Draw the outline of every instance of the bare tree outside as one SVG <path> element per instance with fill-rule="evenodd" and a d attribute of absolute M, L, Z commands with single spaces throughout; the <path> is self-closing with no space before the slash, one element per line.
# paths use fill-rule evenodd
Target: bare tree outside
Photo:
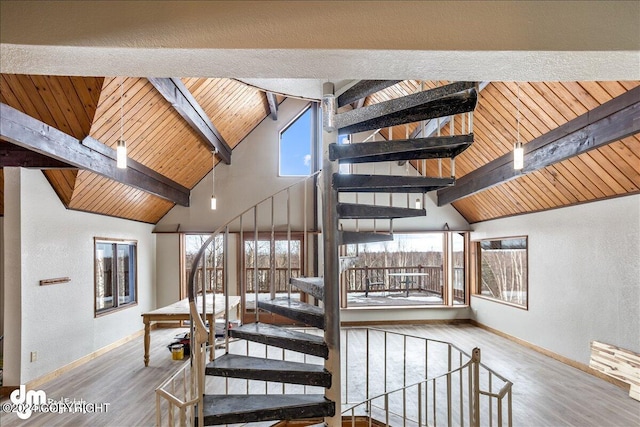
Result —
<path fill-rule="evenodd" d="M 491 240 L 484 240 L 480 242 L 481 271 L 481 295 L 486 296 L 519 305 L 527 306 L 527 241 L 526 237 Z"/>

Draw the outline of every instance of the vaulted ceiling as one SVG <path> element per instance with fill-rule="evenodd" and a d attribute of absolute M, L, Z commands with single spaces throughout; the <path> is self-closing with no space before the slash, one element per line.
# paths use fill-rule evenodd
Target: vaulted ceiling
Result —
<path fill-rule="evenodd" d="M 0 101 L 80 140 L 88 136 L 114 149 L 122 134 L 128 143 L 128 157 L 191 190 L 212 168 L 212 154 L 194 130 L 148 80 L 143 78 L 109 78 L 15 75 L 3 74 L 0 83 Z M 69 169 L 48 169 L 44 173 L 66 208 L 155 223 L 173 207 L 174 203 L 139 189 L 134 188 L 85 170 Z M 232 149 L 270 112 L 265 93 L 234 80 L 226 79 L 200 79 L 190 78 L 182 81 Z"/>
<path fill-rule="evenodd" d="M 170 180 L 191 190 L 212 168 L 211 149 L 198 133 L 160 93 L 149 80 L 142 78 L 74 77 L 2 74 L 0 82 L 0 101 L 79 140 L 88 136 L 114 149 L 122 133 L 128 145 L 130 158 Z M 640 85 L 638 81 L 591 82 L 491 82 L 483 85 L 473 120 L 474 145 L 456 159 L 455 176 L 460 178 L 511 152 L 519 130 L 523 143 L 534 140 Z M 470 223 L 640 192 L 640 134 L 635 134 L 454 201 L 453 205 Z M 66 208 L 154 223 L 158 222 L 175 204 L 171 201 L 86 170 L 52 168 L 43 171 Z M 264 91 L 232 79 L 200 78 L 183 78 L 182 82 L 231 149 L 235 147 L 270 113 L 269 100 Z M 367 97 L 363 102 L 365 106 L 437 86 L 446 82 L 406 80 Z M 380 130 L 382 138 L 401 138 L 414 132 L 419 124 Z M 414 163 L 415 168 L 435 176 L 440 168 L 436 160 Z M 462 123 L 459 117 L 454 120 L 455 133 L 462 133 Z M 444 161 L 442 167 L 444 177 L 450 175 L 449 162 Z M 442 127 L 442 134 L 448 134 L 450 126 Z"/>

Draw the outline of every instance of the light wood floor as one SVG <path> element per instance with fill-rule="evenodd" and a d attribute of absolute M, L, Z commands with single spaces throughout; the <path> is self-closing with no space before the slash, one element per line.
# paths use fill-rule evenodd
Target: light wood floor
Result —
<path fill-rule="evenodd" d="M 513 412 L 514 426 L 608 426 L 625 427 L 640 426 L 640 403 L 629 398 L 626 392 L 604 381 L 479 328 L 469 325 L 428 325 L 420 326 L 389 327 L 384 329 L 452 342 L 468 352 L 475 346 L 482 348 L 482 362 L 513 382 Z M 28 421 L 19 420 L 15 414 L 0 413 L 0 426 L 152 426 L 155 422 L 155 399 L 154 390 L 181 362 L 171 361 L 171 354 L 165 347 L 179 330 L 161 330 L 152 331 L 150 367 L 144 368 L 142 338 L 130 342 L 39 387 L 52 399 L 68 398 L 94 403 L 110 403 L 108 413 L 80 414 L 33 414 Z M 391 357 L 402 358 L 402 346 L 391 345 L 390 349 L 398 353 Z M 361 342 L 352 335 L 349 344 L 350 348 L 362 347 Z M 349 364 L 362 363 L 351 352 Z M 351 378 L 351 389 L 355 379 Z"/>

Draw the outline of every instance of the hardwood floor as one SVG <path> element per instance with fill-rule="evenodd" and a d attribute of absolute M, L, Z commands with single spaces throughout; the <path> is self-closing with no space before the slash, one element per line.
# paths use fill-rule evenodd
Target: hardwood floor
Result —
<path fill-rule="evenodd" d="M 469 353 L 476 346 L 481 348 L 483 363 L 513 382 L 513 426 L 599 426 L 631 427 L 640 425 L 640 403 L 629 398 L 626 392 L 611 384 L 484 330 L 470 325 L 448 325 L 396 326 L 383 329 L 451 342 Z M 21 420 L 13 413 L 0 413 L 0 425 L 4 426 L 151 426 L 155 424 L 155 389 L 181 362 L 173 361 L 166 346 L 181 329 L 160 329 L 152 331 L 150 367 L 144 368 L 142 338 L 131 341 L 41 386 L 50 399 L 58 400 L 62 398 L 81 400 L 91 403 L 109 403 L 108 411 L 100 413 L 33 414 L 27 421 Z M 362 365 L 362 359 L 354 352 L 363 348 L 361 335 L 352 332 L 349 337 L 349 365 Z M 356 368 L 349 373 L 349 390 L 355 390 L 362 386 L 356 383 L 363 379 Z M 390 359 L 402 360 L 402 345 L 390 341 Z M 401 368 L 394 375 L 401 375 Z M 373 381 L 380 381 L 377 375 Z"/>

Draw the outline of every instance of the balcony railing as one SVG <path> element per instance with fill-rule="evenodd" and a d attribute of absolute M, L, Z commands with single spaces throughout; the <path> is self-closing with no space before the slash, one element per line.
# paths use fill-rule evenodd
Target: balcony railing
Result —
<path fill-rule="evenodd" d="M 402 267 L 393 266 L 383 267 L 348 267 L 341 275 L 341 286 L 347 293 L 381 291 L 386 293 L 396 291 L 425 292 L 443 299 L 443 292 L 444 282 L 442 266 L 423 266 L 419 265 Z M 465 284 L 464 267 L 455 267 L 453 278 L 453 298 L 455 303 L 465 303 Z M 367 289 L 367 277 L 373 282 L 381 284 L 372 289 Z M 412 274 L 419 273 L 407 283 L 401 274 Z"/>

